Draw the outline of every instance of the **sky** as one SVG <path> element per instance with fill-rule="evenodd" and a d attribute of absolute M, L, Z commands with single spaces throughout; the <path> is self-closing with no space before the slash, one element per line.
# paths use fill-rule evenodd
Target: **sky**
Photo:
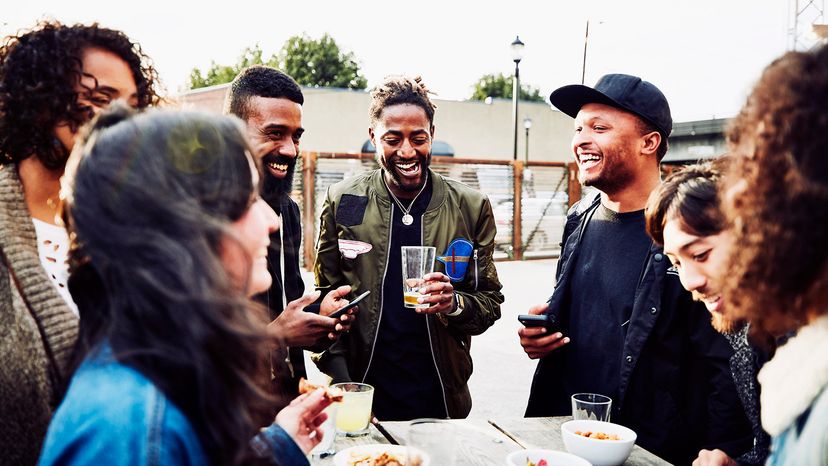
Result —
<path fill-rule="evenodd" d="M 148 0 L 130 3 L 118 0 L 36 0 L 20 2 L 0 13 L 0 36 L 33 26 L 37 20 L 48 17 L 67 23 L 96 21 L 105 26 L 124 30 L 152 58 L 170 94 L 183 89 L 192 67 L 207 68 L 212 61 L 232 65 L 245 47 L 258 43 L 269 58 L 289 37 L 305 33 L 315 39 L 328 32 L 343 50 L 353 52 L 370 87 L 389 74 L 419 74 L 440 99 L 465 99 L 471 95 L 473 84 L 486 73 L 514 73 L 509 45 L 517 34 L 526 45 L 520 67 L 521 81 L 540 89 L 545 96 L 557 87 L 581 81 L 586 20 L 590 20 L 585 83 L 592 86 L 602 74 L 618 72 L 637 75 L 661 88 L 669 100 L 675 122 L 734 116 L 765 66 L 787 50 L 790 0 L 544 0 L 532 1 L 426 0 L 406 1 L 372 0 L 330 1 L 326 0 L 272 1 L 235 0 L 227 3 Z"/>

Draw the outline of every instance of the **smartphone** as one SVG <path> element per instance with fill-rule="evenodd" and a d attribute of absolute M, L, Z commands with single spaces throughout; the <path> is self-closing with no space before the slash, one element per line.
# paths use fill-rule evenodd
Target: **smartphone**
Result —
<path fill-rule="evenodd" d="M 355 307 L 367 296 L 372 292 L 369 290 L 363 293 L 356 298 L 348 304 L 327 316 L 333 318 L 338 318 L 345 314 L 351 309 Z"/>
<path fill-rule="evenodd" d="M 551 314 L 530 315 L 526 314 L 522 314 L 518 316 L 518 320 L 526 327 L 546 327 L 549 334 L 560 332 L 560 326 L 555 316 Z"/>

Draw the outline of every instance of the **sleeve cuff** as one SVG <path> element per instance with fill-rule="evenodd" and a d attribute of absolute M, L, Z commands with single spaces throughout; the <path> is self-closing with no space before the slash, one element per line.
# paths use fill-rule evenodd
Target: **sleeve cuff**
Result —
<path fill-rule="evenodd" d="M 280 464 L 303 465 L 310 465 L 304 453 L 288 434 L 279 425 L 274 423 L 268 427 L 263 429 L 252 439 L 250 444 L 256 455 L 262 458 L 271 458 L 278 459 Z"/>

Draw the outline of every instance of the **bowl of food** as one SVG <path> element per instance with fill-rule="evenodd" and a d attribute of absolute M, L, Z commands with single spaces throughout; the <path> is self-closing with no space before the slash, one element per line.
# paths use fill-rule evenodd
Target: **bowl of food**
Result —
<path fill-rule="evenodd" d="M 392 465 L 407 466 L 430 466 L 431 464 L 429 457 L 425 452 L 416 448 L 399 445 L 377 444 L 369 444 L 350 447 L 337 453 L 333 459 L 334 466 L 388 466 Z"/>
<path fill-rule="evenodd" d="M 565 422 L 561 427 L 563 441 L 567 451 L 583 458 L 590 462 L 593 466 L 616 466 L 624 463 L 629 456 L 635 443 L 637 436 L 634 431 L 626 427 L 608 422 L 589 420 L 576 420 Z"/>
<path fill-rule="evenodd" d="M 543 449 L 526 449 L 513 452 L 508 455 L 506 459 L 506 466 L 591 466 L 589 462 L 584 459 L 569 453 L 559 451 Z"/>

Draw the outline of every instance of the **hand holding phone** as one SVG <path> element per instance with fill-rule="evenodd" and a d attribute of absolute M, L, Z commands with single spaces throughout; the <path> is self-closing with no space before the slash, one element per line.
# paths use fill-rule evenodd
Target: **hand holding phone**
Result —
<path fill-rule="evenodd" d="M 367 296 L 372 292 L 369 290 L 363 293 L 356 298 L 350 303 L 335 311 L 327 316 L 329 317 L 337 319 L 346 313 L 351 309 L 355 307 Z"/>
<path fill-rule="evenodd" d="M 545 327 L 549 334 L 560 332 L 560 326 L 555 316 L 551 314 L 540 314 L 536 315 L 528 314 L 522 314 L 518 316 L 518 320 L 526 327 Z"/>

